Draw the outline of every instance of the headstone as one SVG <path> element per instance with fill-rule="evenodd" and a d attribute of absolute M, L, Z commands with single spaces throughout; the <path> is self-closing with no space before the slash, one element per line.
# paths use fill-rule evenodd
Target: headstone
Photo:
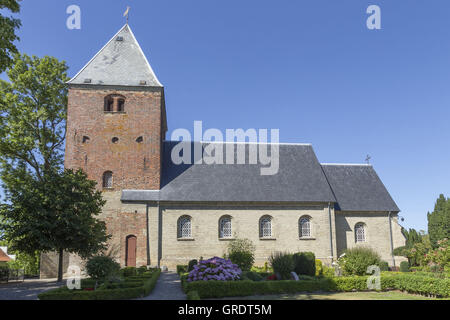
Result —
<path fill-rule="evenodd" d="M 295 274 L 297 273 L 293 271 L 292 273 L 291 271 L 291 277 L 294 279 L 292 280 L 299 281 L 299 278 L 297 274 Z"/>

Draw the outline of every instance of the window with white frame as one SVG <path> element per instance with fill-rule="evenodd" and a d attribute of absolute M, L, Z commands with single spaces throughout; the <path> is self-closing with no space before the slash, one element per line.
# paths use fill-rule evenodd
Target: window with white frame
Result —
<path fill-rule="evenodd" d="M 227 216 L 223 217 L 219 220 L 219 237 L 222 238 L 231 238 L 232 236 L 232 232 L 231 217 Z"/>
<path fill-rule="evenodd" d="M 268 238 L 272 237 L 272 218 L 269 216 L 265 216 L 260 219 L 260 237 L 263 238 Z"/>
<path fill-rule="evenodd" d="M 304 238 L 311 237 L 311 221 L 310 217 L 301 217 L 299 220 L 299 236 L 300 238 Z"/>
<path fill-rule="evenodd" d="M 190 238 L 192 237 L 191 230 L 191 217 L 187 216 L 183 216 L 178 219 L 178 238 Z"/>
<path fill-rule="evenodd" d="M 366 234 L 365 225 L 362 223 L 357 223 L 355 227 L 355 240 L 357 243 L 361 242 L 365 242 L 366 240 Z"/>

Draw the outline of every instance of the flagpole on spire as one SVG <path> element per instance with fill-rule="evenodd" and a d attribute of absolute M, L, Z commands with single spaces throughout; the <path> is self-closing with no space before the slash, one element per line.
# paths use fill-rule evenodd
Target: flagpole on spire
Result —
<path fill-rule="evenodd" d="M 129 18 L 129 12 L 130 8 L 128 5 L 127 8 L 123 16 L 126 17 L 126 24 L 128 24 Z"/>

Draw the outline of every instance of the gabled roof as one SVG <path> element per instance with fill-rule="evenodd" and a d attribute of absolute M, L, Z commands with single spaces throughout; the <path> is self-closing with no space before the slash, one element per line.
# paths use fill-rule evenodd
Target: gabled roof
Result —
<path fill-rule="evenodd" d="M 1 248 L 0 250 L 0 262 L 7 262 L 11 260 L 11 259 Z"/>
<path fill-rule="evenodd" d="M 173 163 L 171 156 L 172 149 L 179 142 L 165 141 L 164 147 L 162 189 L 158 192 L 148 192 L 144 194 L 140 191 L 123 191 L 122 200 L 151 200 L 172 201 L 197 201 L 206 202 L 210 201 L 225 202 L 336 202 L 311 145 L 307 144 L 303 145 L 279 144 L 279 169 L 276 175 L 261 175 L 260 168 L 269 166 L 258 164 L 249 164 L 248 157 L 249 144 L 244 144 L 247 157 L 246 164 L 185 164 L 178 165 Z M 191 150 L 200 144 L 202 148 L 210 143 L 191 142 Z M 226 159 L 226 143 L 217 143 L 223 150 L 223 158 Z M 236 144 L 232 142 L 233 146 L 236 163 Z"/>
<path fill-rule="evenodd" d="M 141 48 L 128 24 L 125 24 L 119 31 L 68 83 L 70 84 L 97 85 L 141 86 L 146 87 L 163 87 L 157 78 Z"/>
<path fill-rule="evenodd" d="M 399 209 L 375 171 L 371 165 L 363 164 L 352 165 L 350 164 L 322 164 L 323 169 L 333 191 L 337 201 L 337 209 L 344 211 L 386 211 L 399 212 Z"/>

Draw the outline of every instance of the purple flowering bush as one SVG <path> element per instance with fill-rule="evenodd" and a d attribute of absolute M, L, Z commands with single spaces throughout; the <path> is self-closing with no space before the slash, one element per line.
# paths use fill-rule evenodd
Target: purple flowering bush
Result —
<path fill-rule="evenodd" d="M 187 279 L 188 282 L 197 281 L 208 281 L 210 280 L 227 281 L 239 280 L 242 272 L 240 268 L 229 260 L 217 257 L 212 258 L 207 260 L 200 260 L 197 265 L 194 266 L 193 270 L 189 272 Z"/>

